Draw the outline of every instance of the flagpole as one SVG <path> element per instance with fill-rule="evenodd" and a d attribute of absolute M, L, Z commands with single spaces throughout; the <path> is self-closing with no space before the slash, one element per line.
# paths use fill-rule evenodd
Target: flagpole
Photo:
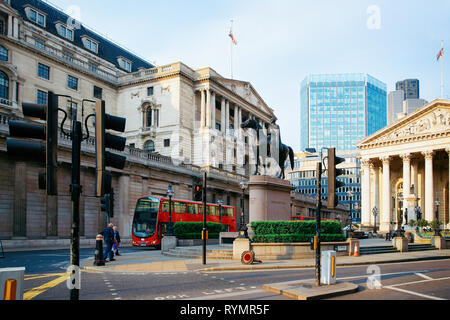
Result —
<path fill-rule="evenodd" d="M 231 37 L 230 40 L 230 67 L 231 79 L 233 79 L 233 48 L 233 41 Z M 233 21 L 232 19 L 231 22 L 230 33 L 232 33 Z"/>
<path fill-rule="evenodd" d="M 444 66 L 443 57 L 443 52 L 440 60 L 441 60 L 441 99 L 444 99 Z M 442 39 L 441 43 L 441 47 L 442 53 L 443 51 L 444 45 L 444 41 Z"/>

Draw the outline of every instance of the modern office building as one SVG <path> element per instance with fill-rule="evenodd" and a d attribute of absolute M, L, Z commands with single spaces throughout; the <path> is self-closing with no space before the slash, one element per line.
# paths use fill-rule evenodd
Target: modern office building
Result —
<path fill-rule="evenodd" d="M 393 91 L 388 94 L 387 111 L 387 123 L 388 125 L 397 120 L 397 115 L 399 114 L 403 114 L 403 110 L 404 92 L 403 90 L 396 90 L 394 91 Z"/>
<path fill-rule="evenodd" d="M 415 79 L 408 79 L 401 81 L 396 82 L 396 90 L 389 93 L 388 96 L 387 123 L 389 125 L 394 122 L 412 113 L 429 102 L 425 100 L 420 98 L 420 91 L 419 80 Z"/>
<path fill-rule="evenodd" d="M 359 153 L 356 149 L 351 151 L 342 151 L 337 153 L 337 156 L 344 158 L 346 161 L 338 165 L 338 168 L 346 170 L 344 174 L 338 177 L 338 180 L 344 182 L 344 186 L 338 189 L 336 194 L 340 205 L 348 207 L 352 201 L 352 223 L 361 223 L 361 216 L 359 208 L 361 197 L 361 182 L 360 163 L 357 157 Z M 319 153 L 308 154 L 304 153 L 295 158 L 293 171 L 289 167 L 286 171 L 287 178 L 296 189 L 294 190 L 300 194 L 316 198 L 317 193 L 316 180 L 316 166 L 321 157 Z M 321 198 L 324 200 L 328 197 L 327 189 L 328 183 L 327 171 L 325 171 L 322 176 Z M 351 189 L 354 195 L 350 198 L 348 193 Z"/>
<path fill-rule="evenodd" d="M 398 81 L 396 84 L 396 90 L 402 90 L 404 93 L 404 100 L 409 99 L 419 99 L 420 95 L 419 80 L 417 79 L 404 79 L 406 80 Z"/>
<path fill-rule="evenodd" d="M 339 150 L 356 150 L 356 142 L 386 126 L 387 122 L 386 109 L 387 92 L 386 84 L 367 74 L 359 73 L 355 74 L 339 74 L 309 75 L 301 82 L 300 103 L 300 121 L 301 127 L 300 131 L 301 149 L 314 148 L 319 151 L 322 147 L 335 147 Z"/>

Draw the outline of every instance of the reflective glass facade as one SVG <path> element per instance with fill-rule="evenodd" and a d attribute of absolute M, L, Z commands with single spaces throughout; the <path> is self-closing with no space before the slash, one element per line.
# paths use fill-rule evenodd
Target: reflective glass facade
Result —
<path fill-rule="evenodd" d="M 357 142 L 387 125 L 387 105 L 386 84 L 366 74 L 334 74 L 330 75 L 310 75 L 302 81 L 300 92 L 300 102 L 301 108 L 300 117 L 301 127 L 300 131 L 301 141 L 301 151 L 308 147 L 319 150 L 323 147 L 335 147 L 339 150 L 355 150 Z"/>

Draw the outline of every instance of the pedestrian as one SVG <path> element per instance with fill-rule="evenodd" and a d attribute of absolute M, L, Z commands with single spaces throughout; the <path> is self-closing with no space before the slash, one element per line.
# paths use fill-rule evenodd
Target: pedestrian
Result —
<path fill-rule="evenodd" d="M 120 238 L 120 234 L 119 234 L 117 226 L 115 226 L 113 227 L 114 233 L 114 240 L 113 251 L 115 255 L 120 256 L 118 249 L 119 247 L 120 242 L 121 242 Z"/>
<path fill-rule="evenodd" d="M 114 254 L 112 250 L 112 249 L 114 242 L 114 234 L 113 225 L 114 224 L 110 223 L 107 228 L 106 228 L 99 234 L 103 235 L 105 244 L 104 259 L 105 262 L 108 262 L 107 258 L 109 257 L 109 261 L 114 261 Z"/>

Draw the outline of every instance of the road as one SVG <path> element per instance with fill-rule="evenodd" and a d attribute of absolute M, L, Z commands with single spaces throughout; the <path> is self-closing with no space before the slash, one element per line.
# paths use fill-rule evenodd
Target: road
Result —
<path fill-rule="evenodd" d="M 264 270 L 205 272 L 193 270 L 174 272 L 145 272 L 141 273 L 82 271 L 81 277 L 80 300 L 151 300 L 155 301 L 172 300 L 257 300 L 291 300 L 288 298 L 262 289 L 263 284 L 305 280 L 314 278 L 314 269 L 280 269 L 278 270 Z M 360 285 L 360 290 L 354 294 L 332 298 L 329 300 L 429 300 L 450 299 L 450 260 L 438 260 L 417 262 L 343 267 L 337 267 L 337 276 L 339 281 L 348 281 Z M 66 285 L 67 275 L 65 271 L 68 265 L 69 255 L 67 249 L 57 251 L 48 251 L 13 253 L 8 253 L 6 258 L 0 260 L 0 267 L 26 266 L 25 287 L 25 298 L 32 300 L 69 300 L 69 291 Z M 81 259 L 91 257 L 93 253 L 92 249 L 82 249 Z M 123 255 L 137 249 L 131 248 L 122 248 Z"/>

